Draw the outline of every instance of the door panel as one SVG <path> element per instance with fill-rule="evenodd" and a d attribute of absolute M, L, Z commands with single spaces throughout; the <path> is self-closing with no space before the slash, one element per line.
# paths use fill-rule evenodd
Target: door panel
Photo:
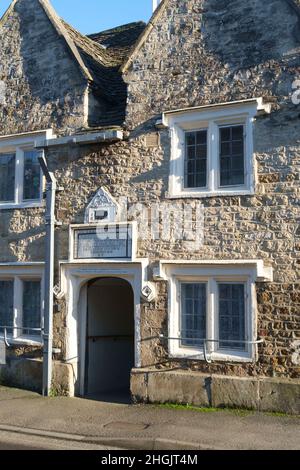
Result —
<path fill-rule="evenodd" d="M 88 314 L 87 337 L 87 394 L 96 394 L 125 389 L 129 390 L 130 384 L 130 372 L 134 364 L 134 316 L 133 293 L 130 285 L 125 281 L 117 279 L 104 279 L 94 282 L 88 289 Z"/>

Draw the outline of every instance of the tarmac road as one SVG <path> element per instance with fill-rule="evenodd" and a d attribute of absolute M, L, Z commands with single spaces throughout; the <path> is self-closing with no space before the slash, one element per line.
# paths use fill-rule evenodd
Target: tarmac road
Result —
<path fill-rule="evenodd" d="M 74 442 L 51 438 L 45 437 L 31 436 L 23 435 L 19 433 L 0 431 L 0 451 L 7 450 L 27 450 L 31 451 L 40 450 L 87 450 L 108 450 L 108 448 L 103 446 L 87 443 Z M 114 448 L 109 450 L 119 450 L 121 449 Z"/>
<path fill-rule="evenodd" d="M 198 449 L 239 450 L 296 450 L 300 450 L 300 417 L 252 412 L 241 412 L 229 410 L 212 411 L 208 410 L 201 412 L 190 410 L 172 409 L 165 407 L 150 405 L 129 405 L 125 403 L 111 403 L 85 399 L 60 397 L 54 398 L 44 398 L 35 393 L 0 386 L 0 449 L 7 448 L 49 449 L 100 450 L 122 449 L 163 450 L 169 449 L 178 450 Z"/>

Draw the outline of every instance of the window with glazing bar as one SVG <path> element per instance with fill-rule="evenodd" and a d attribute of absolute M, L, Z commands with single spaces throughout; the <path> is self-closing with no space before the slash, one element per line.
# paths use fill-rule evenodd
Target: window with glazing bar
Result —
<path fill-rule="evenodd" d="M 206 297 L 206 283 L 182 283 L 181 288 L 181 298 L 182 302 L 181 306 L 182 310 L 181 319 L 181 344 L 185 346 L 203 346 L 203 339 L 206 338 L 206 312 L 207 308 L 206 305 L 207 301 Z"/>
<path fill-rule="evenodd" d="M 12 333 L 12 329 L 9 327 L 13 327 L 14 321 L 14 314 L 13 310 L 14 302 L 14 280 L 0 280 L 0 332 L 4 333 L 4 327 L 8 327 L 7 333 L 8 332 Z"/>
<path fill-rule="evenodd" d="M 41 201 L 41 189 L 42 181 L 41 170 L 38 159 L 41 152 L 34 150 L 17 148 L 15 153 L 0 153 L 0 207 L 15 205 L 27 205 L 34 204 Z"/>
<path fill-rule="evenodd" d="M 246 284 L 238 282 L 220 282 L 213 278 L 209 278 L 206 282 L 180 282 L 180 320 L 179 324 L 180 332 L 180 347 L 203 348 L 205 338 L 207 349 L 222 351 L 246 351 L 248 347 L 246 343 L 247 336 L 246 319 Z M 208 301 L 208 295 L 211 299 L 210 304 Z"/>
<path fill-rule="evenodd" d="M 220 127 L 219 131 L 220 135 L 219 139 L 220 141 L 220 153 L 219 157 L 220 165 L 220 187 L 229 186 L 244 185 L 245 179 L 244 144 L 244 125 L 229 126 Z"/>
<path fill-rule="evenodd" d="M 186 132 L 185 137 L 185 187 L 190 188 L 205 188 L 207 185 L 207 130 L 200 130 L 198 131 Z"/>
<path fill-rule="evenodd" d="M 22 278 L 15 275 L 12 279 L 0 279 L 0 333 L 4 333 L 4 327 L 6 327 L 6 333 L 14 338 L 19 338 L 25 336 L 41 336 L 42 315 L 41 292 L 41 279 L 35 279 Z"/>

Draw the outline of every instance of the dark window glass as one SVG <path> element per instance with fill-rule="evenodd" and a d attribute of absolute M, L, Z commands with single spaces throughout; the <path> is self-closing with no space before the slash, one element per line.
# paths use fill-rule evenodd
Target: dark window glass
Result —
<path fill-rule="evenodd" d="M 41 285 L 40 281 L 23 281 L 23 334 L 34 335 L 40 335 L 40 332 L 37 331 L 35 332 L 31 330 L 26 330 L 26 328 L 41 328 Z"/>
<path fill-rule="evenodd" d="M 10 280 L 9 281 L 5 280 L 6 281 L 0 281 L 0 331 L 3 333 L 4 330 L 3 327 L 13 327 L 13 304 L 14 286 L 14 282 Z M 7 329 L 7 333 L 12 333 L 12 328 Z"/>
<path fill-rule="evenodd" d="M 244 126 L 240 125 L 239 126 L 225 127 L 220 128 L 220 186 L 227 186 L 242 185 L 245 183 L 244 156 Z"/>
<path fill-rule="evenodd" d="M 193 283 L 185 284 L 185 283 L 181 285 L 181 338 L 183 338 L 180 343 L 184 346 L 203 346 L 203 341 L 206 337 L 206 283 Z"/>
<path fill-rule="evenodd" d="M 0 202 L 14 202 L 15 200 L 15 154 L 0 154 Z"/>
<path fill-rule="evenodd" d="M 245 343 L 238 343 L 245 340 L 245 302 L 244 298 L 245 294 L 245 288 L 244 284 L 225 284 L 220 283 L 218 286 L 219 290 L 219 337 L 220 343 L 219 345 L 220 349 L 240 349 L 245 350 Z"/>
<path fill-rule="evenodd" d="M 200 131 L 186 132 L 185 137 L 185 188 L 202 188 L 206 187 L 207 183 L 207 130 L 202 130 Z"/>
<path fill-rule="evenodd" d="M 24 177 L 23 196 L 23 200 L 35 200 L 40 199 L 41 173 L 40 167 L 38 157 L 40 153 L 36 151 L 24 151 Z"/>

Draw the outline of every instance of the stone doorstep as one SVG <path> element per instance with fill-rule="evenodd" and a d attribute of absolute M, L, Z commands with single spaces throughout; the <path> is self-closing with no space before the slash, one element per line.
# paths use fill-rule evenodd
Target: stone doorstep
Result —
<path fill-rule="evenodd" d="M 167 403 L 181 403 L 204 407 L 229 408 L 235 408 L 250 409 L 260 411 L 281 412 L 291 414 L 300 414 L 300 379 L 270 378 L 255 378 L 213 375 L 184 371 L 156 371 L 144 369 L 133 369 L 131 376 L 131 391 L 134 402 Z"/>

